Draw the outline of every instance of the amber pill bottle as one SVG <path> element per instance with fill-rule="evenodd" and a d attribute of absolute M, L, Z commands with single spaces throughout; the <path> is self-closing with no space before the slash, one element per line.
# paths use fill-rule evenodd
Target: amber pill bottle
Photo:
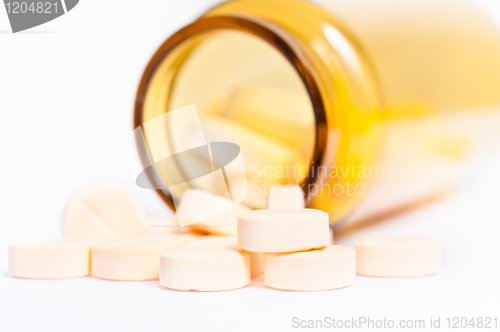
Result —
<path fill-rule="evenodd" d="M 472 164 L 484 155 L 494 140 L 500 119 L 500 36 L 491 22 L 476 9 L 461 1 L 357 0 L 353 1 L 319 0 L 312 2 L 293 0 L 233 0 L 221 4 L 209 10 L 194 22 L 176 32 L 164 42 L 153 56 L 143 74 L 136 97 L 134 125 L 138 127 L 160 115 L 187 105 L 196 105 L 203 126 L 205 117 L 215 116 L 232 117 L 226 105 L 236 90 L 250 86 L 280 88 L 305 102 L 303 121 L 310 121 L 310 139 L 296 138 L 301 144 L 289 145 L 300 157 L 299 166 L 310 170 L 294 180 L 303 187 L 308 206 L 329 212 L 331 224 L 344 220 L 366 218 L 434 195 L 462 177 Z M 187 138 L 173 136 L 167 125 L 160 135 L 167 145 Z M 166 188 L 156 190 L 170 207 L 174 207 L 171 192 Z M 252 198 L 251 190 L 247 204 L 255 208 L 264 208 L 262 200 Z M 263 131 L 280 127 L 280 122 L 262 124 Z M 163 177 L 160 170 L 150 176 L 156 179 Z"/>

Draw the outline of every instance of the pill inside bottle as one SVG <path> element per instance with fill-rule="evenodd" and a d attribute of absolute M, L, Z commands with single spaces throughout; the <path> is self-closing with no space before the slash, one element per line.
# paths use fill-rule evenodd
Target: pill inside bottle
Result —
<path fill-rule="evenodd" d="M 159 167 L 156 176 L 159 181 L 168 179 L 168 183 L 182 183 L 185 188 L 170 194 L 181 196 L 185 189 L 200 189 L 225 197 L 238 183 L 247 182 L 248 193 L 242 203 L 252 208 L 265 208 L 267 204 L 267 194 L 272 185 L 301 184 L 307 172 L 307 163 L 311 160 L 314 148 L 315 122 L 313 109 L 307 90 L 295 68 L 277 49 L 267 42 L 249 33 L 227 29 L 222 29 L 204 37 L 178 66 L 167 62 L 161 64 L 148 89 L 160 89 L 159 83 L 165 80 L 169 71 L 176 70 L 175 78 L 171 83 L 168 101 L 164 95 L 162 103 L 147 96 L 143 121 L 158 121 L 153 118 L 166 110 L 170 111 L 194 104 L 202 127 L 195 121 L 165 121 L 163 130 L 149 130 L 145 128 L 148 143 L 161 142 L 168 155 L 178 155 L 182 151 L 182 157 L 175 157 L 175 163 L 165 163 L 165 167 Z M 231 165 L 215 152 L 213 142 L 232 142 L 240 147 L 244 168 Z M 217 183 L 219 179 L 205 173 L 217 171 L 217 164 L 223 167 L 226 174 L 226 185 Z M 200 142 L 210 142 L 211 154 L 194 147 Z M 199 165 L 195 170 L 193 164 Z"/>
<path fill-rule="evenodd" d="M 276 185 L 299 185 L 303 190 L 306 207 L 328 212 L 330 224 L 373 216 L 436 196 L 460 180 L 480 154 L 478 147 L 487 146 L 498 133 L 500 113 L 489 110 L 486 106 L 499 104 L 500 38 L 488 20 L 468 6 L 455 1 L 439 1 L 441 5 L 428 6 L 426 1 L 403 1 L 389 0 L 390 6 L 376 8 L 382 15 L 373 15 L 373 1 L 363 0 L 363 6 L 340 1 L 235 0 L 225 2 L 209 10 L 200 18 L 169 37 L 153 56 L 145 70 L 136 97 L 134 126 L 146 177 L 168 205 L 174 209 L 186 189 L 200 189 L 255 209 L 265 208 L 270 187 Z"/>

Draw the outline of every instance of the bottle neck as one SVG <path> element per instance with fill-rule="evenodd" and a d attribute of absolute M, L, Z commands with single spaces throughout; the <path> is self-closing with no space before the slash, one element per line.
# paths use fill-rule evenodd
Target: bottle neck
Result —
<path fill-rule="evenodd" d="M 342 183 L 342 179 L 330 179 L 328 170 L 337 164 L 347 165 L 354 156 L 364 155 L 357 150 L 364 148 L 357 143 L 359 136 L 369 131 L 369 127 L 376 120 L 380 105 L 379 95 L 373 73 L 361 50 L 355 41 L 342 27 L 340 23 L 320 9 L 305 2 L 284 0 L 259 1 L 239 0 L 228 2 L 214 8 L 201 18 L 172 35 L 156 52 L 143 74 L 136 98 L 134 126 L 139 126 L 151 119 L 171 109 L 169 93 L 173 87 L 177 71 L 193 50 L 216 31 L 225 30 L 234 30 L 244 32 L 257 37 L 273 47 L 286 58 L 299 75 L 308 93 L 314 114 L 315 126 L 314 151 L 311 158 L 307 163 L 309 170 L 301 185 L 306 194 L 306 205 L 320 207 L 325 195 L 320 189 L 325 185 L 333 181 Z M 158 190 L 165 202 L 173 208 L 172 198 L 167 190 Z M 373 156 L 366 156 L 362 163 L 370 163 Z M 150 181 L 163 181 L 150 174 Z M 346 209 L 351 207 L 354 203 L 346 204 Z M 150 161 L 142 160 L 146 165 Z"/>

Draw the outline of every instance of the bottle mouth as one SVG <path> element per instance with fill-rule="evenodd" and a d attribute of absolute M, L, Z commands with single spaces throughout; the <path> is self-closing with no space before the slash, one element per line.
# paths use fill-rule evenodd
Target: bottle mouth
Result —
<path fill-rule="evenodd" d="M 218 30 L 234 30 L 250 34 L 269 44 L 285 58 L 295 70 L 305 87 L 313 109 L 315 131 L 313 149 L 311 160 L 307 162 L 307 174 L 299 185 L 304 189 L 307 206 L 312 204 L 318 191 L 312 192 L 310 188 L 320 188 L 326 175 L 321 172 L 315 171 L 323 166 L 328 167 L 331 159 L 327 152 L 327 143 L 332 139 L 329 135 L 325 106 L 322 96 L 306 54 L 300 44 L 281 28 L 267 21 L 252 17 L 217 16 L 213 17 L 201 18 L 178 31 L 165 41 L 155 53 L 148 64 L 142 76 L 136 96 L 134 116 L 134 128 L 141 126 L 147 121 L 168 111 L 169 97 L 177 71 L 184 60 L 209 33 Z M 170 192 L 166 189 L 155 189 L 169 207 L 175 210 L 174 201 Z M 142 150 L 138 141 L 137 146 L 142 164 L 146 167 L 151 164 L 148 155 Z M 153 184 L 155 180 L 154 174 L 146 172 L 148 178 Z M 160 78 L 161 82 L 155 81 Z"/>

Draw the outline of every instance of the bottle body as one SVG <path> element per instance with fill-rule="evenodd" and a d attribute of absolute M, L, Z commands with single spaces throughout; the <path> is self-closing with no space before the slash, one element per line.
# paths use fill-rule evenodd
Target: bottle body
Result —
<path fill-rule="evenodd" d="M 255 208 L 265 208 L 265 188 L 276 183 L 299 183 L 305 191 L 308 206 L 329 212 L 331 224 L 347 218 L 358 219 L 394 208 L 436 193 L 460 176 L 475 153 L 488 137 L 498 116 L 494 110 L 479 111 L 500 102 L 500 40 L 493 28 L 478 13 L 468 14 L 459 6 L 453 19 L 438 21 L 444 8 L 412 5 L 429 17 L 428 26 L 406 20 L 401 14 L 411 6 L 405 1 L 381 11 L 383 20 L 366 18 L 371 11 L 367 1 L 355 4 L 365 9 L 365 17 L 353 6 L 340 1 L 318 0 L 322 7 L 300 1 L 282 1 L 237 0 L 224 3 L 212 9 L 196 22 L 173 35 L 154 56 L 143 77 L 136 102 L 135 126 L 142 125 L 160 114 L 191 104 L 196 104 L 207 141 L 235 140 L 241 148 L 247 171 L 241 178 L 248 181 L 249 194 L 244 203 Z M 165 124 L 163 132 L 150 141 L 164 141 L 166 146 L 182 145 L 189 135 L 189 127 L 178 124 Z M 465 21 L 476 27 L 468 35 L 453 29 Z M 167 202 L 171 193 L 160 190 Z M 200 187 L 211 188 L 212 183 L 201 183 Z M 460 50 L 467 54 L 460 57 L 454 56 Z"/>

